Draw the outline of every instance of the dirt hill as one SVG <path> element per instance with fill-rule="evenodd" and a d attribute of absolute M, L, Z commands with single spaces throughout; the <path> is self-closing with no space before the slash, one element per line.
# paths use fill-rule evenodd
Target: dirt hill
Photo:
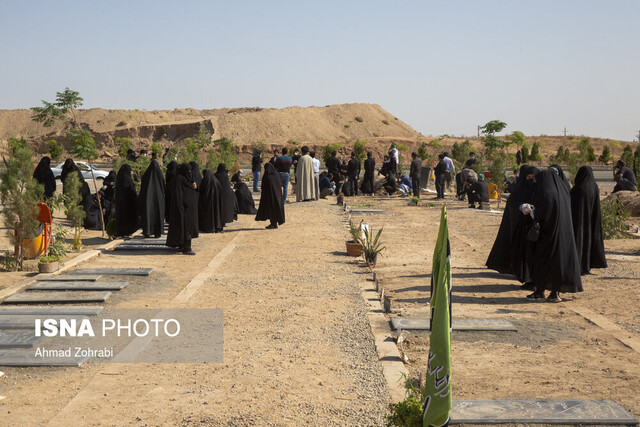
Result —
<path fill-rule="evenodd" d="M 428 142 L 434 138 L 424 136 L 376 104 L 343 104 L 321 107 L 290 107 L 281 109 L 259 108 L 245 108 L 206 110 L 182 109 L 151 111 L 90 109 L 76 111 L 77 123 L 94 133 L 98 147 L 105 158 L 111 157 L 117 150 L 116 137 L 130 137 L 134 149 L 148 148 L 152 142 L 159 142 L 164 147 L 177 144 L 196 133 L 201 125 L 212 131 L 214 139 L 225 137 L 232 139 L 236 145 L 242 161 L 248 161 L 254 143 L 261 142 L 267 151 L 292 145 L 299 146 L 305 144 L 316 150 L 329 143 L 340 143 L 344 148 L 340 150 L 340 155 L 347 155 L 356 139 L 362 139 L 370 142 L 366 149 L 373 151 L 376 158 L 380 160 L 392 141 L 407 146 L 408 151 L 415 151 L 422 141 Z M 45 153 L 43 141 L 55 139 L 67 146 L 64 136 L 65 124 L 60 122 L 49 128 L 31 121 L 31 110 L 0 110 L 0 153 L 6 153 L 8 139 L 13 136 L 26 138 L 38 153 Z M 529 144 L 536 140 L 542 143 L 541 153 L 546 157 L 555 153 L 560 145 L 570 148 L 579 137 L 528 136 Z M 592 139 L 591 143 L 599 156 L 605 143 L 610 145 L 615 156 L 619 156 L 627 142 L 617 142 L 604 139 Z M 442 140 L 443 150 L 450 150 L 454 142 L 462 142 L 465 138 L 446 137 Z M 470 138 L 471 143 L 480 151 L 481 143 L 477 138 Z"/>

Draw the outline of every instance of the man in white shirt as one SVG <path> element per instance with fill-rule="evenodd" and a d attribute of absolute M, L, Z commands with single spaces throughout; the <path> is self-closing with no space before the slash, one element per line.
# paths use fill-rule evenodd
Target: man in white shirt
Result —
<path fill-rule="evenodd" d="M 396 143 L 392 143 L 389 152 L 394 156 L 396 161 L 396 165 L 399 165 L 399 152 L 396 147 Z"/>
<path fill-rule="evenodd" d="M 445 174 L 445 180 L 447 191 L 450 191 L 452 177 L 455 176 L 455 166 L 452 160 L 448 157 L 448 153 L 444 151 L 443 156 L 444 154 L 444 161 L 446 165 Z"/>
<path fill-rule="evenodd" d="M 314 168 L 314 182 L 316 190 L 316 198 L 314 199 L 318 200 L 320 194 L 319 183 L 319 176 L 320 160 L 315 158 L 315 152 L 310 152 L 310 155 L 312 159 Z"/>

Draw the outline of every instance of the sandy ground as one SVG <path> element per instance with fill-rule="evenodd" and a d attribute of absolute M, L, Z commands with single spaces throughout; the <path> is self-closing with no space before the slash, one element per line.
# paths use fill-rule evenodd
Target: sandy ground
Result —
<path fill-rule="evenodd" d="M 242 216 L 222 234 L 207 234 L 194 241 L 195 258 L 172 254 L 143 255 L 135 253 L 101 255 L 90 267 L 155 267 L 155 271 L 149 280 L 137 279 L 107 302 L 107 307 L 164 307 L 227 245 L 235 246 L 215 272 L 183 306 L 195 308 L 222 308 L 224 312 L 224 364 L 135 364 L 85 365 L 80 368 L 6 368 L 0 391 L 7 398 L 0 403 L 0 425 L 37 425 L 53 420 L 52 425 L 198 425 L 382 425 L 388 397 L 358 285 L 365 270 L 343 255 L 345 227 L 337 206 L 322 201 L 287 205 L 287 224 L 276 230 L 264 230 L 265 223 L 256 223 L 251 216 Z"/>
<path fill-rule="evenodd" d="M 453 297 L 453 316 L 461 318 L 489 318 L 508 319 L 518 328 L 518 332 L 453 332 L 453 399 L 553 398 L 558 399 L 613 399 L 637 417 L 640 413 L 640 354 L 622 343 L 602 328 L 590 322 L 578 313 L 586 310 L 602 315 L 621 329 L 620 334 L 636 339 L 640 338 L 640 289 L 640 240 L 618 240 L 604 241 L 610 268 L 598 270 L 583 278 L 584 292 L 576 295 L 562 294 L 563 303 L 531 303 L 524 298 L 527 294 L 512 277 L 501 275 L 487 269 L 484 265 L 498 230 L 502 215 L 468 209 L 466 203 L 446 199 L 452 255 Z M 347 199 L 350 205 L 364 204 L 385 210 L 385 214 L 352 216 L 356 223 L 363 219 L 376 229 L 384 226 L 383 239 L 387 249 L 384 257 L 378 259 L 377 274 L 386 294 L 392 297 L 392 316 L 429 317 L 428 304 L 432 256 L 437 234 L 442 203 L 425 194 L 419 207 L 408 207 L 408 199 L 359 197 Z M 407 365 L 413 378 L 424 378 L 428 352 L 428 334 L 411 331 L 402 348 L 409 359 Z"/>
<path fill-rule="evenodd" d="M 113 296 L 105 305 L 112 308 L 165 308 L 216 255 L 232 249 L 183 307 L 224 309 L 224 364 L 86 364 L 79 368 L 4 368 L 6 376 L 1 378 L 0 425 L 171 425 L 382 425 L 389 399 L 358 284 L 370 276 L 358 260 L 346 257 L 344 243 L 347 236 L 346 214 L 330 200 L 287 205 L 287 223 L 278 230 L 264 230 L 265 223 L 256 223 L 251 216 L 242 216 L 222 234 L 207 234 L 194 241 L 195 258 L 169 253 L 107 253 L 81 267 L 155 267 L 151 278 L 130 278 L 131 285 Z M 638 418 L 640 414 L 640 354 L 614 337 L 614 333 L 590 322 L 580 313 L 586 310 L 603 316 L 631 340 L 640 338 L 639 240 L 605 241 L 610 267 L 583 278 L 585 291 L 558 304 L 528 302 L 515 280 L 484 268 L 502 216 L 465 208 L 467 204 L 447 199 L 453 264 L 453 315 L 457 317 L 509 319 L 519 332 L 453 332 L 453 399 L 555 398 L 560 399 L 613 399 Z M 385 214 L 353 216 L 354 222 L 362 218 L 376 229 L 384 225 L 383 239 L 387 250 L 378 260 L 377 275 L 393 300 L 391 316 L 428 317 L 428 286 L 441 206 L 426 193 L 419 207 L 409 207 L 407 198 L 349 197 L 347 203 L 382 209 Z M 411 332 L 402 347 L 412 378 L 424 377 L 429 335 Z"/>

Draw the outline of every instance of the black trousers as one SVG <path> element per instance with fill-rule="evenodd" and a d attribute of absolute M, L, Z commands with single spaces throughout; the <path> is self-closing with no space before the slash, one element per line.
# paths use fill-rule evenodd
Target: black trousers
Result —
<path fill-rule="evenodd" d="M 435 184 L 437 196 L 439 198 L 444 198 L 445 174 L 437 174 L 435 178 Z"/>
<path fill-rule="evenodd" d="M 420 196 L 420 179 L 419 177 L 417 178 L 412 178 L 412 184 L 413 196 L 418 197 Z"/>

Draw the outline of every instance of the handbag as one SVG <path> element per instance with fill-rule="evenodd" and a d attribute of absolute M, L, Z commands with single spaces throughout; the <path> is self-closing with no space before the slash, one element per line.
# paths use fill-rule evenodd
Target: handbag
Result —
<path fill-rule="evenodd" d="M 538 220 L 534 219 L 533 223 L 530 225 L 527 231 L 526 239 L 531 242 L 536 242 L 539 240 L 540 236 L 540 224 Z"/>

